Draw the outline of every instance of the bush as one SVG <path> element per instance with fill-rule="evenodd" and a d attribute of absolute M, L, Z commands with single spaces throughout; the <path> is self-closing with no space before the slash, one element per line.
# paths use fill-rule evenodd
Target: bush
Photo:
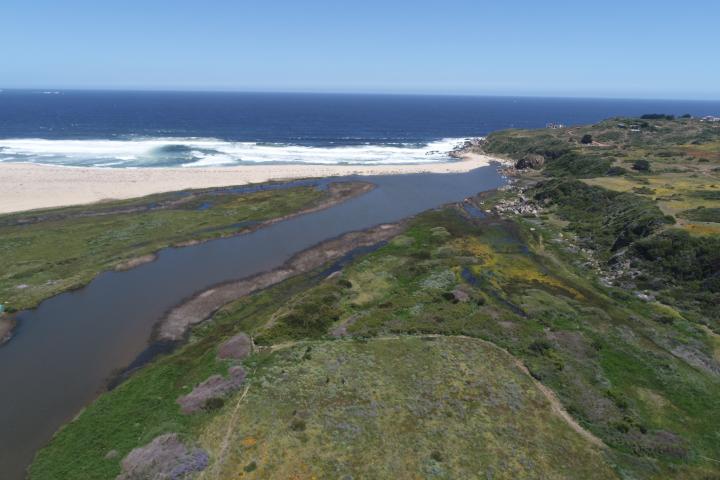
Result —
<path fill-rule="evenodd" d="M 720 292 L 720 284 L 716 286 L 714 280 L 720 270 L 720 237 L 694 237 L 684 230 L 674 229 L 640 241 L 633 248 L 640 258 L 647 261 L 647 267 L 656 272 L 669 276 L 678 281 L 704 281 L 708 289 L 718 288 Z"/>
<path fill-rule="evenodd" d="M 581 143 L 584 144 L 591 144 L 593 140 L 592 137 L 593 136 L 589 134 L 585 134 L 581 139 Z"/>
<path fill-rule="evenodd" d="M 640 160 L 635 161 L 632 168 L 637 171 L 646 172 L 650 170 L 650 162 L 644 159 L 640 159 Z"/>
<path fill-rule="evenodd" d="M 682 217 L 692 221 L 707 222 L 720 223 L 720 208 L 714 207 L 699 207 L 694 209 L 684 211 L 678 215 Z"/>
<path fill-rule="evenodd" d="M 552 347 L 548 341 L 544 340 L 536 340 L 529 345 L 529 350 L 537 354 L 544 355 L 546 351 L 550 350 Z"/>
<path fill-rule="evenodd" d="M 627 173 L 628 171 L 624 168 L 617 166 L 612 166 L 614 167 L 610 167 L 606 173 L 607 176 L 621 176 Z"/>
<path fill-rule="evenodd" d="M 293 431 L 300 432 L 305 430 L 306 428 L 306 423 L 305 421 L 301 419 L 296 418 L 294 419 L 293 419 L 290 425 L 290 429 Z"/>
<path fill-rule="evenodd" d="M 631 193 L 616 192 L 597 187 L 590 186 L 578 180 L 552 180 L 536 186 L 534 197 L 538 202 L 555 204 L 558 208 L 558 215 L 571 222 L 571 228 L 581 237 L 590 238 L 593 248 L 604 250 L 615 251 L 651 234 L 664 225 L 674 223 L 673 219 L 667 218 L 651 200 Z"/>
<path fill-rule="evenodd" d="M 489 135 L 483 148 L 488 153 L 500 153 L 508 155 L 517 160 L 518 160 L 529 154 L 537 154 L 542 156 L 547 160 L 556 159 L 572 151 L 566 143 L 548 134 L 538 135 L 530 137 L 516 137 L 506 132 L 496 132 Z"/>
<path fill-rule="evenodd" d="M 637 187 L 633 188 L 633 192 L 637 194 L 648 195 L 653 195 L 656 193 L 655 190 L 650 188 L 646 186 L 641 186 L 643 187 Z"/>
<path fill-rule="evenodd" d="M 556 159 L 549 160 L 544 171 L 555 176 L 565 176 L 592 177 L 602 175 L 607 172 L 611 165 L 611 161 L 605 158 L 581 155 L 574 153 L 568 153 Z"/>
<path fill-rule="evenodd" d="M 223 407 L 225 403 L 224 399 L 215 397 L 216 398 L 211 398 L 207 400 L 204 406 L 204 409 L 209 411 L 216 410 L 217 410 Z"/>
<path fill-rule="evenodd" d="M 641 119 L 650 120 L 674 120 L 674 115 L 660 114 L 645 114 L 640 117 Z"/>

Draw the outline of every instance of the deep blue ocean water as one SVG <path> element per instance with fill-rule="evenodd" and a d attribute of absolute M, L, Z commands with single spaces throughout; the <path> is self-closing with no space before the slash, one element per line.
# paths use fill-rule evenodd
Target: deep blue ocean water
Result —
<path fill-rule="evenodd" d="M 611 116 L 635 116 L 647 113 L 691 114 L 696 115 L 720 114 L 720 102 L 648 100 L 571 99 L 563 98 L 425 96 L 321 94 L 290 94 L 182 92 L 30 91 L 0 91 L 0 160 L 74 165 L 123 166 L 201 166 L 232 165 L 250 162 L 365 163 L 409 163 L 449 161 L 446 152 L 465 138 L 483 136 L 494 130 L 509 128 L 540 128 L 551 122 L 573 125 L 595 122 Z"/>

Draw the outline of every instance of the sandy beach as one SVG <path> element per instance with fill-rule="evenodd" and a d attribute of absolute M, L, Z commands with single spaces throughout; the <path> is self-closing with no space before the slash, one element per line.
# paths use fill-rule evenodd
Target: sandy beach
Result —
<path fill-rule="evenodd" d="M 461 161 L 445 163 L 394 165 L 305 165 L 301 164 L 285 165 L 253 165 L 219 168 L 153 168 L 131 169 L 63 167 L 21 163 L 0 163 L 0 177 L 2 184 L 0 191 L 0 213 L 9 213 L 35 209 L 83 204 L 113 199 L 124 199 L 164 192 L 192 188 L 203 188 L 245 184 L 298 178 L 340 176 L 357 174 L 366 175 L 404 174 L 425 172 L 434 173 L 457 173 L 469 171 L 501 160 L 479 154 L 468 154 Z"/>

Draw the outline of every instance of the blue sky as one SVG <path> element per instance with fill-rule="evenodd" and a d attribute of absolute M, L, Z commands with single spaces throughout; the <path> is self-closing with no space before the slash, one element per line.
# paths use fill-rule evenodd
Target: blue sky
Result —
<path fill-rule="evenodd" d="M 157 0 L 95 1 L 3 0 L 0 4 L 0 88 L 200 89 L 205 90 L 361 92 L 720 99 L 720 3 L 716 0 L 675 1 L 653 0 L 587 2 L 511 0 L 495 1 L 355 1 Z"/>

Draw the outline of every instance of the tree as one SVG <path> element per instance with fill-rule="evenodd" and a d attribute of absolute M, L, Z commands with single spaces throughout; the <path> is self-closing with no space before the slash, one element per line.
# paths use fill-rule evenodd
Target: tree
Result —
<path fill-rule="evenodd" d="M 584 144 L 591 144 L 593 140 L 592 141 L 592 136 L 589 134 L 585 134 L 581 139 L 581 143 Z"/>
<path fill-rule="evenodd" d="M 640 160 L 635 161 L 632 168 L 637 171 L 646 172 L 650 170 L 650 162 L 644 159 L 640 159 Z"/>

